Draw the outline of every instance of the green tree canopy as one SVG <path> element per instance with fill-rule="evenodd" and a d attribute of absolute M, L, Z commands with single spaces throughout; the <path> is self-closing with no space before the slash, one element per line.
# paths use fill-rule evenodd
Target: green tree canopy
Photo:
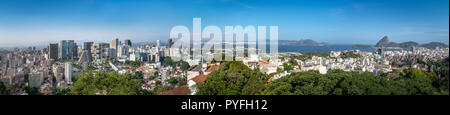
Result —
<path fill-rule="evenodd" d="M 262 92 L 265 88 L 265 80 L 267 80 L 267 75 L 260 72 L 257 69 L 253 70 L 249 68 L 241 62 L 235 61 L 225 62 L 225 64 L 221 66 L 219 70 L 216 70 L 210 73 L 206 79 L 205 83 L 198 84 L 199 91 L 196 93 L 199 95 L 255 95 L 262 94 Z"/>
<path fill-rule="evenodd" d="M 4 85 L 4 83 L 0 81 L 0 95 L 9 95 L 9 88 L 8 87 Z"/>
<path fill-rule="evenodd" d="M 326 74 L 321 74 L 316 71 L 311 71 L 295 73 L 292 74 L 273 81 L 274 82 L 270 83 L 264 93 L 268 95 L 283 95 L 287 94 L 302 95 L 431 95 L 436 89 L 432 85 L 432 81 L 431 77 L 425 76 L 420 70 L 416 69 L 410 70 L 405 70 L 405 77 L 401 80 L 393 80 L 389 81 L 386 77 L 376 76 L 369 72 L 347 72 L 340 70 L 333 70 Z"/>
<path fill-rule="evenodd" d="M 140 87 L 141 87 L 143 83 L 142 79 L 137 79 L 133 78 L 131 74 L 119 74 L 116 72 L 105 73 L 103 72 L 88 72 L 78 77 L 80 78 L 73 84 L 73 86 L 70 91 L 71 94 L 76 95 L 94 95 L 98 94 L 115 95 L 135 95 L 143 93 Z"/>

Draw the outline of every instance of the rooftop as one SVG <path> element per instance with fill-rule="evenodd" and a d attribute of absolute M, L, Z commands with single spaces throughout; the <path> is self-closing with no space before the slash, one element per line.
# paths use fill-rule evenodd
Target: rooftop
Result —
<path fill-rule="evenodd" d="M 157 95 L 190 95 L 191 93 L 190 89 L 185 85 L 183 86 L 182 86 L 169 90 L 157 93 L 159 94 Z"/>
<path fill-rule="evenodd" d="M 207 75 L 201 74 L 191 79 L 192 80 L 197 83 L 202 82 L 200 83 L 204 83 L 206 81 Z"/>

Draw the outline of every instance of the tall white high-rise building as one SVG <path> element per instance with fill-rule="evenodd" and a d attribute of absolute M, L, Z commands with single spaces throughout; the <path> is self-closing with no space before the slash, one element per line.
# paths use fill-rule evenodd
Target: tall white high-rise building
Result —
<path fill-rule="evenodd" d="M 161 43 L 160 40 L 157 40 L 156 43 L 156 47 L 159 48 Z"/>
<path fill-rule="evenodd" d="M 110 48 L 111 52 L 109 53 L 111 53 L 110 57 L 112 58 L 116 58 L 117 56 L 118 48 L 120 44 L 119 39 L 118 38 L 114 38 L 113 40 L 112 38 L 112 41 L 110 45 Z"/>
<path fill-rule="evenodd" d="M 65 63 L 65 73 L 64 71 L 65 75 L 65 78 L 66 82 L 72 82 L 73 73 L 72 64 L 70 62 L 66 62 L 68 63 Z"/>
<path fill-rule="evenodd" d="M 129 50 L 130 46 L 126 45 L 120 45 L 118 48 L 118 57 L 122 58 L 130 56 L 129 55 Z"/>

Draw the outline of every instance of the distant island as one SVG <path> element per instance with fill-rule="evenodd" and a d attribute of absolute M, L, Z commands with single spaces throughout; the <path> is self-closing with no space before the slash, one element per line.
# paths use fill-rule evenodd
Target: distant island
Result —
<path fill-rule="evenodd" d="M 393 48 L 399 48 L 408 49 L 412 47 L 423 47 L 431 49 L 438 47 L 449 47 L 449 46 L 443 43 L 439 42 L 432 42 L 424 44 L 420 44 L 416 42 L 412 41 L 403 42 L 403 43 L 390 42 L 389 38 L 388 36 L 384 36 L 381 40 L 380 39 L 374 47 L 373 47 L 369 45 L 354 45 L 351 47 L 356 48 L 374 48 L 378 47 Z"/>
<path fill-rule="evenodd" d="M 324 42 L 317 42 L 313 40 L 309 39 L 304 39 L 306 40 L 301 40 L 297 41 L 293 40 L 279 40 L 278 44 L 279 43 L 281 45 L 292 45 L 307 46 L 324 46 L 328 44 Z"/>

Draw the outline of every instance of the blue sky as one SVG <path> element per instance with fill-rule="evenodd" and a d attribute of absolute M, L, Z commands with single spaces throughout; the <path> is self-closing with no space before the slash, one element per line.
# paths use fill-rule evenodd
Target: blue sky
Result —
<path fill-rule="evenodd" d="M 335 44 L 374 44 L 385 35 L 389 36 L 392 41 L 396 42 L 415 41 L 421 43 L 435 41 L 449 43 L 449 0 L 444 0 L 0 0 L 0 46 L 40 45 L 65 39 L 72 39 L 78 41 L 87 41 L 110 42 L 112 38 L 117 37 L 121 39 L 130 39 L 137 42 L 145 41 L 166 40 L 172 27 L 178 25 L 185 25 L 191 29 L 193 16 L 202 18 L 202 26 L 213 25 L 221 27 L 223 32 L 224 26 L 243 25 L 252 25 L 279 26 L 279 39 L 286 40 L 312 39 L 317 41 Z"/>

